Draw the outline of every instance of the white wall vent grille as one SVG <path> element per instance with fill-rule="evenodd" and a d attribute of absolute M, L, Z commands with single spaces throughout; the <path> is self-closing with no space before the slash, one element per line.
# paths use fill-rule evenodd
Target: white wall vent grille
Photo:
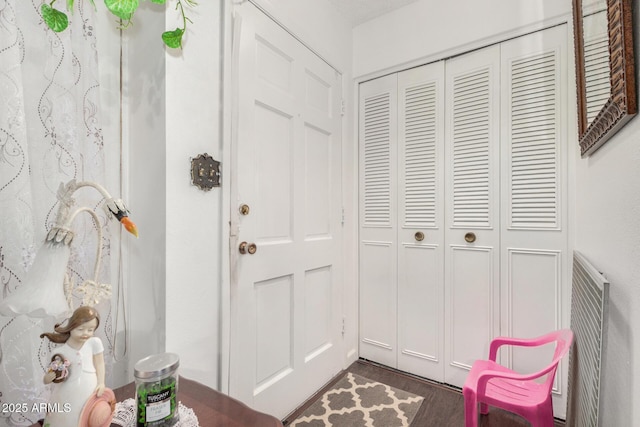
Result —
<path fill-rule="evenodd" d="M 391 121 L 390 96 L 389 92 L 370 97 L 364 100 L 364 213 L 364 225 L 369 226 L 391 226 L 391 197 L 390 132 Z"/>
<path fill-rule="evenodd" d="M 435 227 L 436 221 L 436 89 L 435 82 L 407 88 L 404 94 L 405 119 L 404 128 L 404 166 L 405 226 L 412 227 L 428 226 Z"/>
<path fill-rule="evenodd" d="M 486 227 L 490 226 L 490 161 L 489 157 L 490 135 L 490 69 L 484 69 L 461 75 L 454 78 L 453 87 L 453 127 L 452 131 L 453 167 L 453 226 L 465 226 Z"/>
<path fill-rule="evenodd" d="M 606 279 L 583 255 L 574 251 L 571 309 L 571 328 L 574 333 L 574 345 L 570 354 L 567 426 L 592 427 L 600 426 L 599 420 L 600 404 L 600 385 L 602 374 L 601 370 L 603 353 L 606 346 L 606 328 L 608 313 L 609 283 Z"/>
<path fill-rule="evenodd" d="M 558 228 L 558 151 L 557 144 L 558 124 L 556 124 L 558 99 L 557 86 L 557 63 L 555 51 L 511 62 L 511 139 L 510 144 L 511 226 L 515 227 Z"/>

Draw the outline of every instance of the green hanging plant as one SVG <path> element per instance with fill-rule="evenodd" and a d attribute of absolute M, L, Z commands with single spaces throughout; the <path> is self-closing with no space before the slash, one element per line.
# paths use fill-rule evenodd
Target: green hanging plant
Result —
<path fill-rule="evenodd" d="M 183 26 L 171 31 L 165 31 L 162 35 L 162 39 L 165 45 L 171 48 L 182 48 L 182 39 L 185 33 L 188 22 L 192 22 L 186 15 L 184 5 L 194 6 L 197 4 L 195 0 L 177 0 L 176 8 L 181 14 Z M 132 19 L 135 12 L 138 9 L 140 0 L 104 0 L 104 4 L 110 12 L 121 20 L 123 29 L 132 24 Z M 52 0 L 51 2 L 42 4 L 41 9 L 43 20 L 50 29 L 56 32 L 64 31 L 68 26 L 68 17 L 66 13 L 56 9 L 53 7 L 57 0 Z M 73 12 L 74 0 L 66 0 L 67 6 L 67 11 Z M 148 0 L 153 3 L 160 4 L 165 4 L 168 0 Z M 94 0 L 89 0 L 94 7 L 95 8 Z"/>

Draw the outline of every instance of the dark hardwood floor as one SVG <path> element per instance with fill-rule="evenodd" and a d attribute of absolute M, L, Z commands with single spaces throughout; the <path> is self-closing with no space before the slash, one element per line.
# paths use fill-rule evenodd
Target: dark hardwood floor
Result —
<path fill-rule="evenodd" d="M 424 397 L 424 401 L 414 419 L 411 427 L 464 427 L 464 413 L 463 398 L 460 390 L 452 387 L 426 380 L 363 360 L 359 360 L 353 363 L 346 371 L 354 373 Z M 518 416 L 496 408 L 491 408 L 488 416 L 480 416 L 479 427 L 526 427 L 531 426 L 527 421 Z M 332 387 L 339 377 L 338 376 L 282 422 L 286 426 L 298 416 L 314 401 Z M 564 427 L 565 423 L 557 419 L 554 427 Z"/>

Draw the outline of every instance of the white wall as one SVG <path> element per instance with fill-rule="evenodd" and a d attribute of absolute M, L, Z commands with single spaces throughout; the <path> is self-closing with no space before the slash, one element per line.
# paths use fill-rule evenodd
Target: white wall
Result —
<path fill-rule="evenodd" d="M 357 77 L 379 74 L 386 70 L 429 62 L 454 54 L 460 50 L 465 51 L 503 40 L 507 37 L 513 36 L 514 32 L 522 34 L 524 28 L 539 29 L 540 23 L 551 23 L 566 20 L 566 15 L 571 13 L 571 0 L 532 0 L 524 1 L 502 0 L 458 0 L 442 1 L 420 0 L 386 15 L 360 25 L 353 30 L 353 74 Z"/>
<path fill-rule="evenodd" d="M 219 388 L 221 283 L 223 269 L 220 252 L 226 247 L 222 231 L 223 215 L 222 206 L 223 186 L 205 192 L 192 185 L 190 171 L 191 159 L 205 152 L 218 161 L 222 160 L 223 143 L 221 139 L 221 60 L 220 55 L 222 43 L 221 2 L 217 1 L 198 2 L 197 7 L 185 10 L 193 23 L 188 26 L 182 50 L 166 53 L 166 241 L 166 350 L 180 355 L 181 374 L 215 388 Z M 178 13 L 170 6 L 166 15 L 166 29 L 173 29 L 180 25 Z"/>
<path fill-rule="evenodd" d="M 171 50 L 164 47 L 161 37 L 163 31 L 182 25 L 172 5 L 156 5 L 146 2 L 141 4 L 134 18 L 134 25 L 122 32 L 122 133 L 124 197 L 131 210 L 131 216 L 138 226 L 141 238 L 127 243 L 125 250 L 125 296 L 127 304 L 128 348 L 127 357 L 113 368 L 126 372 L 115 386 L 133 380 L 133 366 L 140 358 L 165 351 L 176 352 L 181 358 L 180 374 L 218 388 L 220 346 L 219 341 L 220 319 L 221 248 L 225 245 L 221 237 L 222 190 L 218 188 L 205 193 L 190 183 L 190 159 L 206 152 L 219 160 L 222 148 L 220 133 L 221 6 L 219 2 L 205 2 L 186 12 L 192 22 L 183 41 L 184 50 Z"/>
<path fill-rule="evenodd" d="M 103 106 L 101 120 L 105 146 L 105 164 L 107 164 L 104 187 L 115 197 L 121 197 L 128 203 L 122 168 L 118 167 L 121 161 L 121 135 L 122 129 L 120 104 L 121 100 L 121 66 L 120 59 L 121 53 L 120 32 L 114 22 L 113 15 L 105 8 L 100 8 L 96 14 L 97 20 L 96 26 L 99 57 L 100 89 L 100 101 Z M 114 332 L 113 355 L 106 354 L 107 370 L 107 384 L 114 387 L 128 383 L 129 363 L 126 352 L 131 348 L 126 339 L 124 319 L 128 310 L 125 306 L 126 294 L 121 286 L 124 285 L 124 278 L 120 274 L 121 270 L 120 265 L 125 246 L 135 239 L 126 232 L 122 233 L 122 225 L 112 220 L 109 228 L 111 233 L 110 252 L 110 275 L 108 283 L 112 284 L 112 291 L 110 321 Z"/>
<path fill-rule="evenodd" d="M 134 17 L 135 24 L 122 32 L 122 125 L 123 177 L 124 187 L 122 195 L 131 211 L 131 218 L 137 224 L 140 235 L 139 239 L 127 238 L 125 242 L 124 278 L 128 329 L 126 358 L 113 369 L 127 367 L 126 381 L 133 381 L 133 364 L 143 357 L 164 351 L 165 323 L 164 303 L 165 299 L 166 207 L 165 172 L 166 145 L 165 124 L 166 110 L 164 49 L 157 39 L 164 28 L 162 9 L 147 2 L 142 5 Z"/>
<path fill-rule="evenodd" d="M 602 426 L 640 426 L 640 410 L 637 403 L 640 395 L 640 335 L 636 334 L 640 319 L 640 166 L 640 118 L 636 117 L 601 148 L 588 158 L 576 160 L 577 169 L 576 184 L 576 229 L 575 248 L 583 253 L 610 281 L 610 300 L 608 321 L 607 348 L 604 360 L 601 396 L 603 403 Z M 639 63 L 640 39 L 640 10 L 635 6 L 633 19 L 635 24 L 634 39 L 636 58 L 636 81 L 640 81 Z"/>
<path fill-rule="evenodd" d="M 576 249 L 584 254 L 610 281 L 610 298 L 606 354 L 604 359 L 603 374 L 604 381 L 601 392 L 604 406 L 603 426 L 640 425 L 640 412 L 637 401 L 640 391 L 640 338 L 636 338 L 636 328 L 640 323 L 640 170 L 640 122 L 636 118 L 589 158 L 577 160 L 576 225 Z"/>

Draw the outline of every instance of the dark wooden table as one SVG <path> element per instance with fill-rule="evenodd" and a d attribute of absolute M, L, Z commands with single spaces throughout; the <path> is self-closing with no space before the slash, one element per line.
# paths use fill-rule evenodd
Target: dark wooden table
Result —
<path fill-rule="evenodd" d="M 283 427 L 281 421 L 274 417 L 254 410 L 237 400 L 195 381 L 180 376 L 178 386 L 178 400 L 187 407 L 192 409 L 198 418 L 200 427 Z M 129 398 L 135 398 L 135 383 L 131 383 L 114 390 L 117 402 L 123 401 Z"/>
<path fill-rule="evenodd" d="M 200 427 L 283 427 L 281 421 L 270 415 L 256 411 L 239 401 L 224 394 L 195 381 L 180 377 L 178 388 L 178 400 L 185 406 L 192 409 L 198 418 Z M 135 398 L 135 385 L 133 382 L 114 390 L 116 401 L 121 402 L 129 398 Z M 31 427 L 41 427 L 41 424 L 35 424 Z M 112 427 L 120 427 L 113 424 Z"/>

